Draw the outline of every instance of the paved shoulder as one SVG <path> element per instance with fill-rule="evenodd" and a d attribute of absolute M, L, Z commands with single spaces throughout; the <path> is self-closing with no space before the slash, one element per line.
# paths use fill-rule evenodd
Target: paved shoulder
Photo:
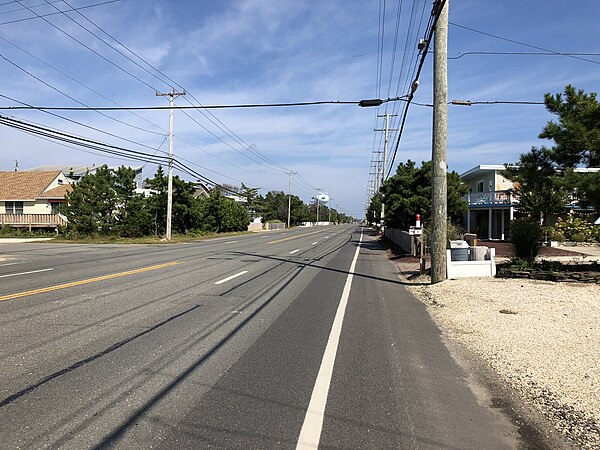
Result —
<path fill-rule="evenodd" d="M 499 411 L 481 403 L 470 388 L 467 374 L 453 359 L 441 339 L 440 333 L 422 303 L 403 287 L 396 274 L 395 267 L 387 260 L 384 250 L 375 236 L 366 236 L 358 262 L 345 318 L 328 401 L 320 445 L 326 448 L 434 448 L 489 449 L 518 447 L 517 430 Z"/>

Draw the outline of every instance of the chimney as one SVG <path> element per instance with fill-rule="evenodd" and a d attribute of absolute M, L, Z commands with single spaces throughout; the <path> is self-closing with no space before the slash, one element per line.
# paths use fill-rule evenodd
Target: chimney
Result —
<path fill-rule="evenodd" d="M 15 160 L 15 165 L 14 170 L 16 173 L 19 169 L 19 165 L 18 160 Z"/>

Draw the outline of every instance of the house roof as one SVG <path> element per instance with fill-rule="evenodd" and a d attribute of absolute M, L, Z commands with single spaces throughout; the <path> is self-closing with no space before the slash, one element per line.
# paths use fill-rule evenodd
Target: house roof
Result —
<path fill-rule="evenodd" d="M 37 172 L 52 171 L 60 171 L 67 176 L 73 175 L 75 178 L 79 178 L 83 176 L 87 173 L 94 173 L 100 166 L 93 164 L 91 165 L 54 165 L 40 166 L 22 170 L 27 171 L 33 171 Z M 130 166 L 128 167 L 136 171 L 136 173 L 142 173 L 142 166 Z M 118 166 L 108 166 L 109 169 L 116 171 L 118 168 Z"/>
<path fill-rule="evenodd" d="M 61 173 L 60 171 L 29 172 L 19 171 L 13 171 L 9 172 L 0 172 L 0 200 L 33 200 L 42 196 L 51 184 Z"/>
<path fill-rule="evenodd" d="M 37 198 L 44 199 L 64 199 L 66 194 L 72 191 L 72 185 L 68 184 L 64 184 L 59 186 L 52 189 L 46 191 L 35 197 Z"/>
<path fill-rule="evenodd" d="M 488 173 L 494 171 L 501 171 L 505 170 L 505 166 L 498 164 L 491 165 L 479 165 L 472 168 L 461 174 L 460 175 L 461 178 L 465 178 L 476 175 L 481 175 L 484 173 Z"/>

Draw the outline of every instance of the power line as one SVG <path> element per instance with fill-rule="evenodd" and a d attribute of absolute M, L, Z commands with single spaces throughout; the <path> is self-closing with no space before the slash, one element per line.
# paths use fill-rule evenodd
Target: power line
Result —
<path fill-rule="evenodd" d="M 43 80 L 21 66 L 17 64 L 0 53 L 0 57 L 7 62 L 17 68 L 44 85 L 49 88 L 68 98 L 69 99 L 78 104 L 83 105 L 82 107 L 89 107 L 89 106 L 66 93 L 49 83 Z M 100 111 L 95 111 L 99 114 L 107 118 L 117 122 L 121 124 L 141 131 L 149 132 L 155 134 L 161 134 L 156 132 L 147 130 L 143 128 L 128 123 L 113 117 Z"/>
<path fill-rule="evenodd" d="M 166 83 L 165 79 L 174 83 L 185 92 L 185 88 L 148 62 L 98 25 L 83 14 L 78 12 L 79 15 L 135 57 L 162 77 L 160 78 L 119 50 L 73 19 L 68 17 L 73 21 L 114 50 L 151 75 L 160 81 Z M 198 110 L 203 115 L 214 125 L 235 141 L 262 159 L 278 167 L 284 171 L 288 169 L 276 163 L 256 150 L 253 149 L 219 119 L 209 111 Z M 224 141 L 188 115 L 190 118 L 204 129 L 220 140 L 225 143 Z M 188 94 L 198 103 L 201 104 L 192 94 Z M 67 6 L 71 6 L 66 0 L 62 0 Z M 191 105 L 193 104 L 186 98 L 185 100 Z"/>
<path fill-rule="evenodd" d="M 441 11 L 445 7 L 446 0 L 439 0 L 434 4 L 433 19 L 426 37 L 425 45 L 419 65 L 414 80 L 418 83 L 419 76 L 425 61 L 433 34 Z M 389 177 L 397 152 L 406 120 L 408 110 L 414 96 L 414 92 L 416 88 L 414 84 L 408 97 L 408 100 L 405 106 L 402 121 L 398 135 L 392 159 L 391 158 L 390 169 L 385 177 Z"/>
<path fill-rule="evenodd" d="M 0 115 L 0 125 L 4 125 L 30 134 L 40 136 L 57 141 L 86 148 L 136 161 L 149 162 L 156 164 L 164 164 L 169 162 L 169 156 L 159 156 L 105 143 L 42 126 Z M 218 183 L 192 169 L 188 166 L 177 159 L 173 157 L 173 165 L 181 171 L 188 174 L 195 176 L 200 180 L 216 186 L 222 187 L 225 190 L 231 191 L 223 187 Z"/>
<path fill-rule="evenodd" d="M 64 120 L 72 123 L 92 130 L 115 138 L 123 140 L 127 142 L 154 150 L 154 148 L 145 144 L 140 143 L 112 133 L 100 129 L 77 121 L 46 110 L 40 110 L 40 111 L 50 115 Z M 38 109 L 24 102 L 15 99 L 0 93 L 0 97 L 20 104 L 24 106 L 24 109 Z"/>
<path fill-rule="evenodd" d="M 158 90 L 153 86 L 147 83 L 143 80 L 130 72 L 116 63 L 107 58 L 78 39 L 65 31 L 34 11 L 29 7 L 23 4 L 22 0 L 16 0 L 20 5 L 27 9 L 32 13 L 43 20 L 58 31 L 67 36 L 104 60 L 115 67 L 127 74 L 154 91 Z"/>
<path fill-rule="evenodd" d="M 600 64 L 600 62 L 568 54 L 529 44 L 512 39 L 496 35 L 462 25 L 457 24 L 452 22 L 449 22 L 450 25 L 470 31 L 497 39 L 532 48 L 546 52 L 552 53 L 558 55 L 564 56 L 583 61 L 589 62 L 595 64 Z"/>
<path fill-rule="evenodd" d="M 318 101 L 300 102 L 278 103 L 244 104 L 212 105 L 192 105 L 186 106 L 174 105 L 174 109 L 184 110 L 185 109 L 220 109 L 253 108 L 288 107 L 325 105 L 329 104 L 336 105 L 360 105 L 361 101 L 341 101 L 329 100 L 327 101 Z M 53 110 L 76 111 L 120 111 L 124 110 L 128 111 L 143 110 L 168 110 L 169 106 L 132 106 L 96 107 L 41 106 L 16 106 L 4 107 L 0 106 L 1 110 L 22 109 Z M 390 98 L 392 99 L 379 100 L 383 103 L 390 101 L 405 100 L 402 98 Z"/>
<path fill-rule="evenodd" d="M 0 25 L 4 25 L 17 23 L 35 19 L 38 18 L 43 18 L 55 15 L 61 14 L 63 12 L 57 12 L 40 15 L 34 12 L 29 8 L 40 6 L 40 5 L 29 7 L 21 4 L 19 0 L 15 0 L 15 2 L 20 4 L 23 7 L 20 11 L 28 10 L 36 15 L 35 17 L 31 17 L 2 22 L 1 21 Z M 66 12 L 77 11 L 89 8 L 117 2 L 121 0 L 109 0 L 104 2 L 103 2 L 85 6 L 76 8 L 72 8 Z"/>
<path fill-rule="evenodd" d="M 458 51 L 459 55 L 454 57 L 448 57 L 448 59 L 454 60 L 459 59 L 465 56 L 476 55 L 490 55 L 511 56 L 515 55 L 520 56 L 600 56 L 600 53 L 590 53 L 568 52 L 559 52 L 561 53 L 553 52 L 507 52 L 485 51 L 467 51 L 465 52 L 459 52 Z"/>
<path fill-rule="evenodd" d="M 1 40 L 13 46 L 39 62 L 55 71 L 93 93 L 117 106 L 123 106 L 107 97 L 94 89 L 74 78 L 65 72 L 37 56 L 27 50 L 2 36 L 0 36 L 0 40 Z M 141 130 L 163 136 L 167 131 L 161 128 L 161 126 L 151 122 L 142 116 L 132 111 L 131 114 L 151 125 L 162 130 L 162 133 L 140 128 Z"/>

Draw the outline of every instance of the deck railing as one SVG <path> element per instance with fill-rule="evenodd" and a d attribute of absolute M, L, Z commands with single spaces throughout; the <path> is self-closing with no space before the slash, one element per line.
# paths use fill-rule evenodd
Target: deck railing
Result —
<path fill-rule="evenodd" d="M 486 192 L 470 193 L 464 196 L 465 201 L 467 202 L 469 206 L 498 205 L 510 205 L 516 203 L 515 199 L 511 192 L 507 190 L 503 190 L 499 191 L 492 191 Z"/>
<path fill-rule="evenodd" d="M 7 225 L 21 226 L 42 227 L 49 226 L 47 227 L 64 226 L 67 224 L 66 218 L 64 216 L 57 214 L 0 214 L 0 226 Z"/>

